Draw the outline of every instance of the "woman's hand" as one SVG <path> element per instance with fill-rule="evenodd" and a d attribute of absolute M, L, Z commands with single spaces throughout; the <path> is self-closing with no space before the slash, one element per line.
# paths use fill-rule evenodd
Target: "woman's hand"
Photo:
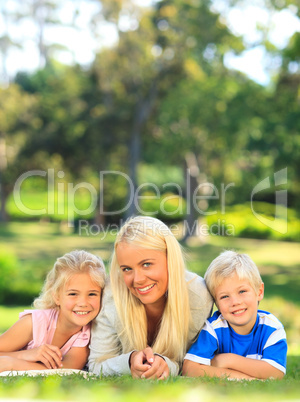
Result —
<path fill-rule="evenodd" d="M 160 379 L 166 379 L 169 375 L 169 369 L 167 364 L 161 356 L 155 355 L 150 347 L 148 347 L 143 350 L 138 352 L 133 352 L 130 358 L 130 362 L 132 377 L 135 378 Z"/>
<path fill-rule="evenodd" d="M 40 362 L 44 364 L 48 369 L 56 369 L 62 367 L 62 354 L 60 349 L 56 346 L 48 344 L 44 344 L 40 346 L 32 349 L 20 351 L 18 358 L 28 361 L 35 362 Z"/>

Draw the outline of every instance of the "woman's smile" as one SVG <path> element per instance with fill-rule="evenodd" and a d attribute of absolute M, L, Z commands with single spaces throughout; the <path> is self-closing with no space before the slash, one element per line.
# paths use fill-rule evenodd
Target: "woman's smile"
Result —
<path fill-rule="evenodd" d="M 147 286 L 146 286 L 142 288 L 140 288 L 136 287 L 136 289 L 139 293 L 144 294 L 150 292 L 155 285 L 156 284 L 152 284 Z"/>

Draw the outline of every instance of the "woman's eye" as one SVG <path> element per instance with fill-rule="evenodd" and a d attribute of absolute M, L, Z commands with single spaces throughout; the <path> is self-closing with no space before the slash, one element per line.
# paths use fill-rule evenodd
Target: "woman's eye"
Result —
<path fill-rule="evenodd" d="M 122 267 L 122 272 L 128 272 L 132 269 L 131 268 L 125 267 L 123 269 Z"/>
<path fill-rule="evenodd" d="M 76 296 L 76 293 L 70 293 L 67 295 L 72 296 Z"/>
<path fill-rule="evenodd" d="M 245 293 L 247 291 L 245 290 L 240 290 L 240 293 Z"/>
<path fill-rule="evenodd" d="M 147 262 L 142 265 L 147 268 L 147 267 L 151 266 L 151 263 L 149 262 Z"/>

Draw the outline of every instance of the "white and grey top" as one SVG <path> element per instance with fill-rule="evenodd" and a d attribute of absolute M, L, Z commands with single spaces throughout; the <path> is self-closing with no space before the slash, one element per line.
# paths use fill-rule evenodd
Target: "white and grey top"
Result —
<path fill-rule="evenodd" d="M 126 335 L 123 330 L 123 326 L 117 313 L 110 286 L 109 284 L 105 287 L 102 302 L 102 309 L 94 321 L 92 326 L 92 330 L 88 366 L 90 371 L 97 375 L 109 376 L 110 375 L 120 375 L 131 374 L 129 363 L 129 358 L 132 352 L 127 353 L 123 353 L 123 346 L 126 342 Z M 206 320 L 210 315 L 212 310 L 213 300 L 207 289 L 203 278 L 192 272 L 186 271 L 185 279 L 187 283 L 189 296 L 189 302 L 194 328 L 191 328 L 188 335 L 188 343 L 186 349 L 188 350 L 192 343 L 196 338 L 204 325 Z M 178 374 L 179 368 L 178 362 L 170 360 L 167 356 L 162 356 L 167 363 L 170 371 L 170 375 L 174 376 Z M 106 359 L 100 363 L 99 360 Z"/>

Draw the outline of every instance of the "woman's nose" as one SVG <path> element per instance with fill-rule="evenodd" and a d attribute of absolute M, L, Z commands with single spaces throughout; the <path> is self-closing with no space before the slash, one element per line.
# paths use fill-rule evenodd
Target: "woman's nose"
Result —
<path fill-rule="evenodd" d="M 134 273 L 134 282 L 137 283 L 142 283 L 144 282 L 146 277 L 145 276 L 143 272 L 139 270 L 135 270 Z"/>

